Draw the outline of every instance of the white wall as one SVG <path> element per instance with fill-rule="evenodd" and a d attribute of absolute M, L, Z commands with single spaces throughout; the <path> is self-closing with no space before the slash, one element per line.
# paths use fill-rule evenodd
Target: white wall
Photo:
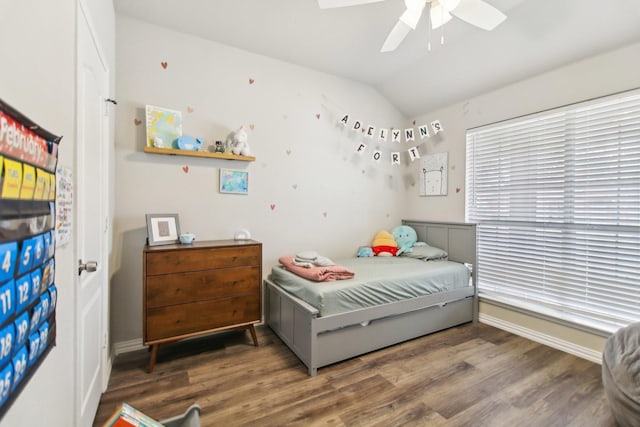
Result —
<path fill-rule="evenodd" d="M 609 94 L 640 87 L 640 42 L 608 53 L 583 60 L 535 77 L 430 113 L 418 118 L 418 121 L 438 117 L 445 129 L 441 141 L 422 146 L 425 153 L 438 152 L 449 152 L 449 195 L 445 197 L 417 197 L 415 193 L 408 197 L 406 216 L 419 219 L 464 221 L 465 210 L 465 134 L 468 129 Z M 511 322 L 538 332 L 550 334 L 563 340 L 574 336 L 575 344 L 599 351 L 603 348 L 604 338 L 599 336 L 586 339 L 568 328 L 545 322 L 482 303 L 480 307 L 481 313 L 506 322 Z M 414 174 L 418 175 L 418 169 L 414 166 Z"/>
<path fill-rule="evenodd" d="M 357 144 L 364 140 L 362 134 L 348 130 L 338 124 L 342 114 L 350 113 L 367 124 L 403 128 L 407 121 L 386 100 L 368 86 L 165 29 L 118 15 L 117 30 L 117 92 L 118 102 L 116 145 L 116 213 L 112 289 L 112 330 L 114 343 L 142 339 L 142 251 L 146 236 L 145 213 L 179 213 L 181 229 L 195 233 L 198 240 L 232 238 L 235 230 L 249 228 L 253 238 L 263 242 L 264 274 L 268 273 L 279 257 L 310 248 L 333 257 L 354 255 L 360 245 L 369 245 L 376 231 L 392 228 L 400 223 L 406 200 L 406 166 L 391 166 L 389 158 L 391 143 L 383 144 L 384 160 L 378 164 L 355 153 Z M 145 103 L 182 111 L 184 134 L 204 138 L 206 145 L 225 138 L 228 133 L 242 125 L 248 128 L 250 146 L 257 161 L 247 162 L 148 154 L 143 152 L 145 141 L 144 111 Z M 222 194 L 218 191 L 220 167 L 249 171 L 249 196 Z"/>
<path fill-rule="evenodd" d="M 59 163 L 67 167 L 72 167 L 74 154 L 75 68 L 74 55 L 75 1 L 68 0 L 51 3 L 30 0 L 18 2 L 3 1 L 0 23 L 0 42 L 3 61 L 0 70 L 0 93 L 3 99 L 54 134 L 64 136 L 59 148 Z M 74 245 L 56 249 L 56 284 L 59 294 L 57 310 L 57 343 L 8 412 L 1 421 L 3 426 L 23 426 L 40 424 L 46 414 L 47 423 L 56 426 L 68 426 L 73 424 L 73 404 L 74 294 L 72 270 Z M 65 393 L 51 393 L 55 389 L 68 391 Z"/>
<path fill-rule="evenodd" d="M 76 70 L 75 53 L 76 0 L 64 0 L 48 2 L 33 0 L 14 1 L 0 0 L 0 52 L 2 59 L 0 70 L 0 97 L 54 134 L 63 135 L 59 151 L 59 164 L 73 170 L 75 163 L 75 80 Z M 56 249 L 56 272 L 55 281 L 59 293 L 56 322 L 57 326 L 57 338 L 56 345 L 0 422 L 2 426 L 29 426 L 44 425 L 58 427 L 74 426 L 74 393 L 75 305 L 75 285 L 77 266 L 74 241 L 67 245 Z M 112 3 L 108 0 L 93 0 L 89 6 L 95 19 L 100 21 L 98 31 L 101 42 L 110 59 L 110 66 L 114 68 L 115 52 L 114 29 L 115 21 Z"/>

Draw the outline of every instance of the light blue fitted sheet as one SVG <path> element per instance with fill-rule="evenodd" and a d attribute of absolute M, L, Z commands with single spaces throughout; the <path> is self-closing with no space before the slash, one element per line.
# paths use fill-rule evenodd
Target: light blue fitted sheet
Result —
<path fill-rule="evenodd" d="M 355 278 L 330 282 L 315 282 L 302 278 L 280 266 L 273 267 L 270 277 L 271 281 L 319 310 L 321 316 L 326 316 L 436 293 L 459 288 L 470 287 L 470 272 L 463 264 L 444 260 L 426 261 L 401 257 L 364 257 L 333 260 L 337 263 L 355 272 Z"/>

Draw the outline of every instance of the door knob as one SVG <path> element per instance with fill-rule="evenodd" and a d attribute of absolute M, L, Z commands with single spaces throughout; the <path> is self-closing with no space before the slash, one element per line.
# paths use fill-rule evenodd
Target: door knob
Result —
<path fill-rule="evenodd" d="M 79 276 L 83 271 L 91 272 L 95 272 L 97 269 L 98 265 L 96 261 L 89 261 L 85 263 L 84 264 L 80 258 L 79 262 L 78 271 Z"/>

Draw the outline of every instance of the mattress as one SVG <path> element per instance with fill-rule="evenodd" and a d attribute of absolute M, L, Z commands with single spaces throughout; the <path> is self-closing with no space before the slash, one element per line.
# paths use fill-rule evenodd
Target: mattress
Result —
<path fill-rule="evenodd" d="M 402 257 L 364 257 L 333 260 L 338 264 L 352 270 L 355 274 L 354 278 L 329 282 L 314 282 L 303 278 L 287 270 L 282 266 L 273 267 L 269 278 L 275 284 L 319 310 L 320 316 L 327 316 L 437 293 L 449 290 L 469 287 L 469 295 L 473 295 L 473 290 L 470 284 L 470 272 L 464 264 L 443 260 L 426 261 Z"/>

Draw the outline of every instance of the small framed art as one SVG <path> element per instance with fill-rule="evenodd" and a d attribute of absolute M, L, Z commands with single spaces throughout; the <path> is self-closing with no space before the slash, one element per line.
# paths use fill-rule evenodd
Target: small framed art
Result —
<path fill-rule="evenodd" d="M 148 245 L 150 246 L 179 243 L 180 227 L 178 214 L 146 214 L 146 218 L 148 238 Z"/>
<path fill-rule="evenodd" d="M 420 161 L 420 196 L 436 196 L 447 195 L 448 185 L 448 152 L 443 152 L 424 156 Z"/>
<path fill-rule="evenodd" d="M 248 172 L 221 168 L 220 171 L 220 192 L 223 193 L 240 194 L 244 195 L 248 194 Z"/>

